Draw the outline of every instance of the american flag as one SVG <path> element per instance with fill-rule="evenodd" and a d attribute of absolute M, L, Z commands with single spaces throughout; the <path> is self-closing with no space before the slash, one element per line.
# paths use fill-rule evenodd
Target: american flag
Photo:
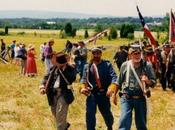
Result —
<path fill-rule="evenodd" d="M 144 19 L 138 7 L 139 6 L 136 6 L 140 20 L 143 27 L 143 30 L 146 35 L 150 40 L 151 44 L 155 47 L 157 47 L 157 43 L 155 39 L 151 33 L 151 32 L 148 27 L 147 24 L 146 24 Z"/>
<path fill-rule="evenodd" d="M 170 18 L 169 31 L 169 42 L 175 42 L 175 17 L 172 11 L 172 9 L 170 13 Z"/>

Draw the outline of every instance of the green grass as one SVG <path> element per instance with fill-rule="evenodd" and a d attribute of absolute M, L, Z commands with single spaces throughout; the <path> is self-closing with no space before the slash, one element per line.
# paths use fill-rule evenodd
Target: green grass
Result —
<path fill-rule="evenodd" d="M 20 67 L 10 64 L 7 65 L 0 63 L 0 129 L 7 130 L 55 130 L 55 123 L 50 111 L 47 101 L 46 96 L 40 95 L 38 87 L 42 78 L 44 74 L 44 66 L 37 58 L 37 65 L 38 73 L 37 77 L 33 78 L 26 77 L 19 74 Z M 149 130 L 175 130 L 175 112 L 174 114 L 175 107 L 174 103 L 175 99 L 175 95 L 170 91 L 163 92 L 161 88 L 157 86 L 156 88 L 152 90 L 151 105 L 151 113 L 148 119 L 148 126 Z M 79 93 L 79 89 L 78 78 L 76 83 L 74 83 L 75 96 L 75 100 L 70 107 L 69 111 L 68 120 L 71 124 L 70 130 L 85 130 L 85 97 Z M 37 35 L 36 37 L 32 34 L 26 34 L 22 36 L 14 34 L 10 34 L 9 36 L 1 36 L 5 41 L 8 44 L 15 39 L 19 42 L 23 42 L 27 44 L 32 43 L 35 45 L 37 51 L 37 55 L 39 58 L 39 48 L 40 44 L 48 40 L 53 37 L 55 41 L 54 48 L 57 51 L 64 49 L 64 44 L 67 39 L 58 39 L 57 36 L 50 34 L 46 35 L 46 34 Z M 125 39 L 123 40 L 119 39 L 110 41 L 104 38 L 100 40 L 97 40 L 97 45 L 103 45 L 107 47 L 103 54 L 103 57 L 111 61 L 113 57 L 118 46 L 122 44 L 127 44 L 129 41 Z M 120 112 L 120 103 L 118 98 L 118 106 L 112 105 L 112 111 L 114 115 L 114 128 L 117 129 Z M 104 121 L 99 112 L 97 112 L 97 130 L 104 130 L 106 129 Z M 73 39 L 70 37 L 70 41 L 77 41 L 83 37 L 77 37 Z M 135 130 L 134 120 L 133 119 L 132 130 Z M 94 45 L 88 45 L 88 48 L 90 48 Z M 114 66 L 116 70 L 116 66 Z"/>

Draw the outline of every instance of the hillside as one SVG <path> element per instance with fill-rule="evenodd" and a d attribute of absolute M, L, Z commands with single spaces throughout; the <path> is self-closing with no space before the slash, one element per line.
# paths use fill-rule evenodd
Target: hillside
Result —
<path fill-rule="evenodd" d="M 7 130 L 54 130 L 55 126 L 54 121 L 48 106 L 46 96 L 40 95 L 38 87 L 42 78 L 44 74 L 44 63 L 43 65 L 37 57 L 38 76 L 32 78 L 20 75 L 19 72 L 20 67 L 10 64 L 5 65 L 0 62 L 0 116 L 0 129 Z M 159 84 L 152 91 L 152 96 L 150 100 L 150 114 L 148 120 L 148 126 L 149 130 L 175 130 L 175 103 L 174 105 L 175 98 L 175 94 L 169 90 L 163 92 Z M 70 130 L 85 130 L 85 97 L 79 93 L 79 89 L 78 76 L 77 80 L 74 85 L 75 95 L 75 99 L 74 103 L 70 106 L 68 119 L 71 124 Z M 37 52 L 38 57 L 39 55 L 39 46 L 43 41 L 47 41 L 48 37 L 40 36 L 36 37 L 30 36 L 23 36 L 9 35 L 11 36 L 1 37 L 9 44 L 14 38 L 18 41 L 22 41 L 27 44 L 34 42 Z M 105 39 L 101 39 L 103 40 L 98 40 L 98 45 L 102 44 L 108 46 L 107 50 L 104 50 L 103 57 L 108 59 L 112 61 L 112 58 L 116 50 L 117 46 L 124 43 L 128 43 L 128 41 L 119 39 L 113 41 L 109 41 Z M 120 112 L 120 108 L 119 97 L 117 106 L 112 105 L 112 111 L 114 115 L 114 128 L 117 129 L 119 116 Z M 101 116 L 98 111 L 97 116 L 97 130 L 106 130 L 105 125 L 103 120 Z M 66 39 L 55 39 L 55 44 L 54 46 L 55 50 L 62 50 Z M 133 121 L 132 130 L 135 130 L 134 119 Z M 79 39 L 70 39 L 76 41 Z M 116 66 L 114 66 L 116 70 L 117 72 Z"/>

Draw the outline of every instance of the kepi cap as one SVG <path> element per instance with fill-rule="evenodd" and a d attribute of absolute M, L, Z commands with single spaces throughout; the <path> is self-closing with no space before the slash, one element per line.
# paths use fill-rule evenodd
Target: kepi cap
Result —
<path fill-rule="evenodd" d="M 141 46 L 138 44 L 134 44 L 130 45 L 128 53 L 131 54 L 135 52 L 141 52 Z"/>
<path fill-rule="evenodd" d="M 92 53 L 97 52 L 98 52 L 102 53 L 102 49 L 98 47 L 95 47 L 91 49 L 91 51 Z"/>

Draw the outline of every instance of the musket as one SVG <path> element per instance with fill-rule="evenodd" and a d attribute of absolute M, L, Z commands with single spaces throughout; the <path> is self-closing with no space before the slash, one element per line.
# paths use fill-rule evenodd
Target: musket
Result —
<path fill-rule="evenodd" d="M 142 90 L 144 95 L 148 98 L 151 96 L 150 90 L 149 87 L 148 88 L 145 82 L 146 81 L 141 81 L 143 86 Z"/>
<path fill-rule="evenodd" d="M 141 87 L 142 90 L 144 95 L 148 98 L 151 97 L 151 90 L 150 92 L 149 86 L 147 86 L 145 81 L 141 80 L 143 87 Z M 142 71 L 143 75 L 146 75 L 146 60 L 145 63 L 141 63 L 144 65 L 142 65 L 143 69 L 143 73 Z"/>
<path fill-rule="evenodd" d="M 2 58 L 0 56 L 0 61 L 1 61 L 6 64 L 8 64 L 8 62 Z"/>
<path fill-rule="evenodd" d="M 85 41 L 85 44 L 87 44 L 94 41 L 96 42 L 97 39 L 101 37 L 102 37 L 103 34 L 109 31 L 109 29 L 105 29 L 104 31 L 98 33 L 89 39 Z"/>

